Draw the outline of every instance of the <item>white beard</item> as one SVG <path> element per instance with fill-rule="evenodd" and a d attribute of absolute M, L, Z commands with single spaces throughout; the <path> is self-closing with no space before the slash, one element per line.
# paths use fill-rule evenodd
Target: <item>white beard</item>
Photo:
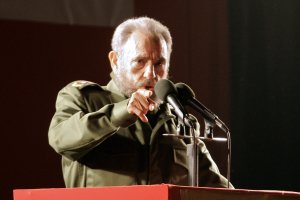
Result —
<path fill-rule="evenodd" d="M 149 80 L 147 79 L 141 82 L 139 82 L 133 83 L 130 79 L 126 77 L 126 71 L 122 68 L 114 72 L 114 77 L 113 79 L 118 88 L 122 94 L 123 94 L 127 97 L 129 97 L 140 88 L 142 88 L 146 85 L 148 85 L 153 84 L 153 80 Z M 161 104 L 161 100 L 159 100 L 155 93 L 150 97 L 150 98 L 158 104 L 158 105 Z"/>

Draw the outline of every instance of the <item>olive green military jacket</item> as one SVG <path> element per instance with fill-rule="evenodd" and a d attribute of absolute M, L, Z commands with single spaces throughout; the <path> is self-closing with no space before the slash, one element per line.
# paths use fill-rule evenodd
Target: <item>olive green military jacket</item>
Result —
<path fill-rule="evenodd" d="M 110 81 L 107 86 L 100 86 L 97 84 L 85 81 L 78 81 L 69 84 L 59 92 L 56 103 L 56 111 L 51 122 L 48 135 L 50 144 L 56 152 L 62 155 L 62 167 L 64 179 L 66 187 L 82 187 L 128 185 L 151 184 L 167 183 L 181 185 L 188 185 L 187 147 L 184 141 L 175 137 L 166 137 L 161 134 L 176 132 L 175 119 L 166 105 L 162 104 L 158 110 L 152 114 L 157 119 L 152 128 L 151 123 L 144 123 L 126 111 L 128 99 L 120 93 L 113 81 Z M 200 142 L 199 171 L 199 186 L 223 187 L 227 187 L 227 181 L 219 172 L 204 144 Z"/>

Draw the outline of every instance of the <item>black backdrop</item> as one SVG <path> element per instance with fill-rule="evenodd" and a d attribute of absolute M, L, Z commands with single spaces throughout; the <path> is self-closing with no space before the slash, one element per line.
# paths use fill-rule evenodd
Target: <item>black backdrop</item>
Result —
<path fill-rule="evenodd" d="M 231 0 L 229 4 L 230 40 L 230 55 L 231 63 L 230 67 L 231 93 L 231 125 L 233 136 L 233 165 L 232 180 L 236 186 L 244 188 L 293 190 L 300 191 L 300 153 L 299 149 L 300 143 L 300 129 L 299 125 L 300 113 L 300 43 L 299 39 L 300 33 L 300 1 L 264 0 Z"/>

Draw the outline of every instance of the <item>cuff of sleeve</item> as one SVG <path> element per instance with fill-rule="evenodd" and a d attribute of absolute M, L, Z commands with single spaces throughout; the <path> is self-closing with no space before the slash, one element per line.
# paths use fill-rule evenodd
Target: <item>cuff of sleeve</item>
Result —
<path fill-rule="evenodd" d="M 116 102 L 112 110 L 111 117 L 111 121 L 114 126 L 119 127 L 127 127 L 134 123 L 137 119 L 137 116 L 130 114 L 127 110 L 127 105 L 129 100 L 128 99 L 117 103 Z"/>

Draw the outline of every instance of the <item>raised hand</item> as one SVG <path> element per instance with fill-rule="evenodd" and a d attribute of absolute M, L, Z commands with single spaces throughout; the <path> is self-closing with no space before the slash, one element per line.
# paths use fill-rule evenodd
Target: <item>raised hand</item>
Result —
<path fill-rule="evenodd" d="M 152 97 L 153 91 L 144 89 L 138 89 L 137 91 L 132 94 L 129 100 L 129 102 L 127 106 L 127 109 L 130 114 L 134 114 L 140 118 L 143 122 L 148 122 L 148 117 L 147 119 L 146 114 L 150 111 L 154 110 L 156 106 L 156 104 L 151 98 L 150 100 L 151 95 Z"/>

